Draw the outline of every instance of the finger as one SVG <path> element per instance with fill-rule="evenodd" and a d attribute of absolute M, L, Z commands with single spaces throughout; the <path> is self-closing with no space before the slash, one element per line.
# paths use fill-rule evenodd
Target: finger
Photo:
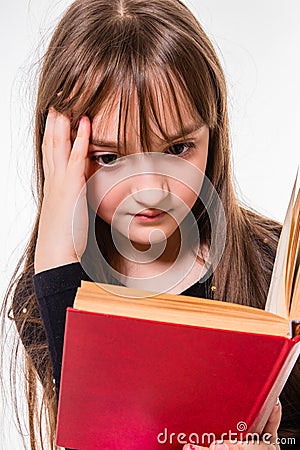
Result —
<path fill-rule="evenodd" d="M 233 443 L 229 441 L 224 441 L 220 442 L 216 442 L 210 445 L 209 450 L 244 450 L 243 444 L 241 442 L 237 442 Z M 252 450 L 253 450 L 253 447 L 248 447 Z"/>
<path fill-rule="evenodd" d="M 69 163 L 72 167 L 72 172 L 75 176 L 75 172 L 79 176 L 84 176 L 86 164 L 86 159 L 88 154 L 90 131 L 91 133 L 91 126 L 88 117 L 84 116 L 80 119 L 79 125 L 72 149 L 70 154 Z"/>
<path fill-rule="evenodd" d="M 279 427 L 281 419 L 281 415 L 282 411 L 280 402 L 278 401 L 274 407 L 270 416 L 266 424 L 262 433 L 263 435 L 270 434 L 275 437 L 277 437 L 277 431 Z"/>
<path fill-rule="evenodd" d="M 69 159 L 71 150 L 71 127 L 70 120 L 65 114 L 57 113 L 55 125 L 53 131 L 53 152 L 52 150 L 54 168 L 55 172 L 65 174 Z"/>
<path fill-rule="evenodd" d="M 186 444 L 184 445 L 182 450 L 207 450 L 208 448 L 209 447 L 205 447 L 192 444 Z"/>
<path fill-rule="evenodd" d="M 53 133 L 55 125 L 56 119 L 57 114 L 54 108 L 50 107 L 48 113 L 46 120 L 44 133 L 42 145 L 43 169 L 45 174 L 48 174 L 49 172 L 54 170 L 53 157 Z"/>
<path fill-rule="evenodd" d="M 226 440 L 221 443 L 216 442 L 210 445 L 209 450 L 279 450 L 279 445 L 275 444 L 273 440 L 265 442 L 259 435 L 254 433 L 247 436 L 247 439 L 244 441 L 235 442 Z"/>

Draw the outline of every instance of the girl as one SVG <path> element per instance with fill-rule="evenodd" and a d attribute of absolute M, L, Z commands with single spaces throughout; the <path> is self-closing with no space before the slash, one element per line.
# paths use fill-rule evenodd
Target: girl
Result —
<path fill-rule="evenodd" d="M 4 306 L 15 323 L 25 350 L 25 357 L 31 449 L 54 447 L 57 399 L 59 391 L 64 325 L 66 307 L 72 304 L 81 279 L 122 283 L 128 285 L 157 277 L 162 281 L 164 291 L 223 300 L 263 308 L 266 300 L 276 248 L 281 228 L 279 224 L 239 205 L 234 193 L 231 178 L 226 89 L 223 73 L 212 44 L 191 12 L 179 0 L 77 0 L 69 8 L 57 27 L 43 62 L 36 106 L 35 137 L 36 185 L 39 201 L 35 225 L 25 253 L 19 262 L 7 293 Z M 300 396 L 297 384 L 300 374 L 298 365 L 293 372 L 281 396 L 283 414 L 278 432 L 283 436 L 300 436 Z M 188 214 L 179 208 L 183 203 L 195 218 L 191 234 L 199 233 L 196 259 L 188 259 L 189 271 L 181 271 L 175 281 L 173 266 L 180 254 L 182 223 Z M 276 406 L 265 429 L 275 437 L 280 418 L 280 407 Z M 196 191 L 185 180 L 195 169 L 200 174 Z M 47 444 L 41 428 L 41 416 L 46 413 L 48 437 Z M 176 171 L 175 179 L 170 176 L 170 166 Z M 41 383 L 42 397 L 39 402 L 38 389 Z M 93 235 L 99 248 L 95 251 Z M 153 155 L 149 160 L 139 156 Z M 226 222 L 220 220 L 223 211 Z M 213 235 L 218 236 L 215 245 Z"/>

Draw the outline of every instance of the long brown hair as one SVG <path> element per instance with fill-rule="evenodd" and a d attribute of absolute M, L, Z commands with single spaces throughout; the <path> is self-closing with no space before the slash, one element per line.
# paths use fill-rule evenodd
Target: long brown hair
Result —
<path fill-rule="evenodd" d="M 56 395 L 53 389 L 52 370 L 44 330 L 32 284 L 34 272 L 34 256 L 43 196 L 44 177 L 41 148 L 48 109 L 51 105 L 58 111 L 68 114 L 72 111 L 72 125 L 75 130 L 79 117 L 86 114 L 92 120 L 102 103 L 112 98 L 116 89 L 121 87 L 119 134 L 126 123 L 130 95 L 134 87 L 138 96 L 140 133 L 142 146 L 147 150 L 149 127 L 149 116 L 155 119 L 162 133 L 166 134 L 160 123 L 160 113 L 155 109 L 154 90 L 166 85 L 176 107 L 176 113 L 182 124 L 176 94 L 175 79 L 191 104 L 191 110 L 197 112 L 210 131 L 209 150 L 206 173 L 222 202 L 227 221 L 226 244 L 222 258 L 213 275 L 213 283 L 217 288 L 210 297 L 263 308 L 266 300 L 274 258 L 280 230 L 280 224 L 258 214 L 254 211 L 239 204 L 235 194 L 231 176 L 226 84 L 221 66 L 211 43 L 196 19 L 183 3 L 178 0 L 76 0 L 68 9 L 56 29 L 44 58 L 40 77 L 35 119 L 35 188 L 37 199 L 37 216 L 28 245 L 17 266 L 6 293 L 3 309 L 15 323 L 25 348 L 26 381 L 31 449 L 43 448 L 43 432 L 40 427 L 41 416 L 46 415 L 50 443 L 46 448 L 55 448 Z M 201 202 L 196 202 L 193 212 L 198 221 L 202 243 L 210 244 L 210 231 L 209 219 Z M 107 258 L 115 253 L 110 239 L 98 239 L 102 252 Z M 110 232 L 105 223 L 97 217 L 96 229 L 109 236 Z M 208 202 L 213 210 L 216 199 L 211 195 Z M 42 385 L 42 398 L 39 402 L 38 386 Z"/>

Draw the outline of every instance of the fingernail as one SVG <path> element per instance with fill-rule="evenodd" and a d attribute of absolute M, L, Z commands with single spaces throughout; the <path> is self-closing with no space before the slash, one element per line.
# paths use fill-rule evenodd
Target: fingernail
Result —
<path fill-rule="evenodd" d="M 84 116 L 80 118 L 79 125 L 82 126 L 84 125 L 85 121 L 85 117 Z"/>
<path fill-rule="evenodd" d="M 280 403 L 280 401 L 278 397 L 276 401 L 276 405 L 277 407 Z"/>
<path fill-rule="evenodd" d="M 217 444 L 213 444 L 212 450 L 228 450 L 228 448 L 229 448 L 227 444 L 223 443 L 215 443 Z"/>

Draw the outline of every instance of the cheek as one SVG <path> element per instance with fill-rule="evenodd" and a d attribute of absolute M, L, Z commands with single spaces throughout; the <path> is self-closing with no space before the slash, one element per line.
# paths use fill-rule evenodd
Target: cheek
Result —
<path fill-rule="evenodd" d="M 178 196 L 183 203 L 191 209 L 195 202 L 197 198 L 197 193 L 195 192 L 190 188 L 186 185 L 182 184 L 184 183 L 177 182 L 172 191 L 177 196 Z"/>
<path fill-rule="evenodd" d="M 123 182 L 117 183 L 115 177 L 108 173 L 102 172 L 101 169 L 95 170 L 97 169 L 91 170 L 89 161 L 86 165 L 85 175 L 87 182 L 87 194 L 88 202 L 91 208 L 96 211 L 98 216 L 110 223 L 113 215 L 127 193 L 127 188 L 126 183 Z"/>
<path fill-rule="evenodd" d="M 113 190 L 106 194 L 103 198 L 97 210 L 97 215 L 110 224 L 111 222 L 114 214 L 116 210 L 120 204 L 122 200 L 121 192 L 116 189 L 113 189 Z"/>
<path fill-rule="evenodd" d="M 191 161 L 194 166 L 198 169 L 204 174 L 205 174 L 208 156 L 208 138 L 203 145 L 201 149 L 200 156 Z"/>
<path fill-rule="evenodd" d="M 121 200 L 120 197 L 120 192 L 116 189 L 109 189 L 102 183 L 100 177 L 86 177 L 87 181 L 87 197 L 89 205 L 93 210 L 97 212 L 97 215 L 107 222 L 110 222 L 114 212 Z"/>
<path fill-rule="evenodd" d="M 85 162 L 85 177 L 87 181 L 95 174 L 98 179 L 99 167 L 95 162 L 91 161 L 91 157 L 89 154 Z M 98 181 L 95 182 L 99 183 Z"/>
<path fill-rule="evenodd" d="M 170 183 L 170 190 L 174 195 L 174 200 L 179 206 L 181 202 L 185 205 L 191 209 L 193 206 L 201 190 L 206 166 L 206 157 L 200 159 L 198 158 L 196 159 L 194 164 L 192 161 L 188 161 L 193 164 L 197 170 L 189 170 L 189 167 L 183 165 L 184 174 L 181 178 L 181 180 L 177 179 L 173 179 Z"/>
<path fill-rule="evenodd" d="M 203 134 L 199 140 L 197 144 L 198 148 L 198 150 L 189 161 L 190 162 L 198 169 L 204 174 L 205 174 L 208 156 L 209 140 L 209 128 L 205 125 L 203 132 Z"/>
<path fill-rule="evenodd" d="M 206 171 L 207 162 L 208 154 L 208 139 L 206 145 L 203 145 L 202 150 L 199 156 L 189 161 L 196 167 L 196 171 L 191 171 L 188 181 L 181 189 L 181 194 L 183 198 L 185 198 L 188 206 L 192 207 L 201 191 Z"/>
<path fill-rule="evenodd" d="M 202 158 L 198 167 L 203 174 L 205 174 L 206 170 L 208 154 L 208 148 L 205 153 L 204 153 Z"/>

